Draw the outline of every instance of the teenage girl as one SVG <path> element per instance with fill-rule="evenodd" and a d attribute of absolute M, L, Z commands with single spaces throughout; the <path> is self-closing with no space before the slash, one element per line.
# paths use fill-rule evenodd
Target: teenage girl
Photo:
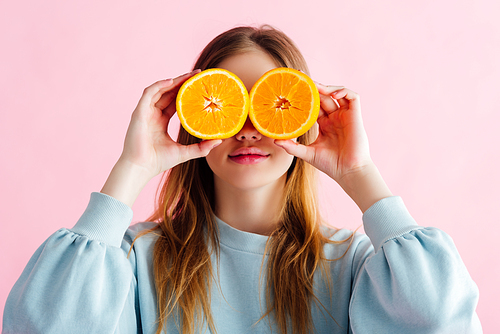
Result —
<path fill-rule="evenodd" d="M 217 67 L 229 70 L 238 76 L 249 90 L 264 73 L 276 67 L 290 67 L 309 73 L 304 58 L 290 39 L 278 30 L 265 26 L 260 28 L 239 27 L 218 35 L 201 53 L 192 72 L 175 78 L 159 81 L 146 88 L 132 116 L 121 155 L 100 192 L 92 193 L 87 209 L 73 228 L 57 230 L 35 253 L 9 295 L 5 309 L 3 333 L 232 333 L 482 333 L 476 311 L 478 289 L 470 277 L 450 237 L 438 229 L 419 226 L 408 212 L 401 198 L 392 194 L 370 157 L 368 141 L 362 121 L 359 95 L 345 87 L 316 84 L 322 100 L 317 126 L 295 140 L 273 140 L 260 134 L 248 119 L 239 134 L 224 140 L 202 141 L 190 135 L 181 126 L 177 142 L 168 135 L 167 127 L 174 113 L 177 91 L 182 83 L 201 70 Z M 325 226 L 319 215 L 314 183 L 316 170 L 322 171 L 338 183 L 362 211 L 366 235 Z M 153 177 L 164 172 L 165 177 L 155 212 L 148 222 L 131 226 L 133 203 L 143 188 Z"/>

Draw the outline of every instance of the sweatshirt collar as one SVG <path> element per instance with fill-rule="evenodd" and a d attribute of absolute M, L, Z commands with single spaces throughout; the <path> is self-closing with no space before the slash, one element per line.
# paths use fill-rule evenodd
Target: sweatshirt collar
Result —
<path fill-rule="evenodd" d="M 218 225 L 219 233 L 219 239 L 220 243 L 230 248 L 242 251 L 244 252 L 260 254 L 264 255 L 265 251 L 266 244 L 269 237 L 263 235 L 247 232 L 242 231 L 234 228 L 217 217 L 215 216 L 216 221 Z"/>

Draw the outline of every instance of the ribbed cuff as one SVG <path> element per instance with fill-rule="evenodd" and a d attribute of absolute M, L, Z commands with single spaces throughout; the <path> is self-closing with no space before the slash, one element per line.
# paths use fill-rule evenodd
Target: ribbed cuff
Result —
<path fill-rule="evenodd" d="M 401 197 L 397 196 L 392 196 L 380 200 L 371 206 L 363 215 L 364 228 L 373 245 L 376 253 L 385 241 L 398 237 L 413 230 L 422 228 L 415 221 L 408 211 Z"/>
<path fill-rule="evenodd" d="M 90 239 L 99 241 L 115 247 L 120 247 L 124 235 L 132 220 L 133 212 L 131 208 L 125 204 L 110 196 L 97 192 L 93 192 L 88 205 L 85 211 L 71 231 L 85 236 Z"/>

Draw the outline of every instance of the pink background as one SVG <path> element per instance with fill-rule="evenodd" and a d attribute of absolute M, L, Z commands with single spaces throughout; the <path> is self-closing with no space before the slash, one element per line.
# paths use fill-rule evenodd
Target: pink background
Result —
<path fill-rule="evenodd" d="M 119 154 L 131 114 L 144 88 L 157 80 L 179 75 L 190 70 L 196 57 L 206 43 L 221 32 L 237 25 L 269 23 L 283 30 L 296 42 L 308 61 L 314 79 L 325 84 L 345 85 L 361 94 L 365 125 L 370 139 L 372 156 L 394 193 L 402 196 L 412 214 L 421 225 L 439 227 L 451 235 L 481 292 L 478 313 L 486 333 L 498 332 L 500 265 L 497 249 L 499 193 L 500 184 L 499 169 L 500 43 L 499 2 L 482 0 L 414 1 L 387 0 L 377 1 L 281 1 L 259 0 L 245 3 L 236 1 L 111 1 L 21 0 L 0 2 L 0 186 L 0 260 L 0 309 L 2 313 L 7 294 L 36 248 L 59 227 L 72 227 L 85 208 L 91 191 L 99 191 Z M 324 214 L 334 226 L 356 228 L 361 222 L 361 213 L 333 181 L 323 178 L 321 188 Z M 143 220 L 151 212 L 156 184 L 151 182 L 134 205 L 135 221 Z"/>

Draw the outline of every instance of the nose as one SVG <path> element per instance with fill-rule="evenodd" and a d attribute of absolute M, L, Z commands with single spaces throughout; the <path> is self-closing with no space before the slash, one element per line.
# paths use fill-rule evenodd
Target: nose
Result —
<path fill-rule="evenodd" d="M 253 141 L 258 141 L 262 139 L 262 135 L 257 131 L 251 122 L 250 118 L 248 116 L 243 127 L 236 135 L 236 139 L 240 141 L 246 141 L 244 140 Z"/>

